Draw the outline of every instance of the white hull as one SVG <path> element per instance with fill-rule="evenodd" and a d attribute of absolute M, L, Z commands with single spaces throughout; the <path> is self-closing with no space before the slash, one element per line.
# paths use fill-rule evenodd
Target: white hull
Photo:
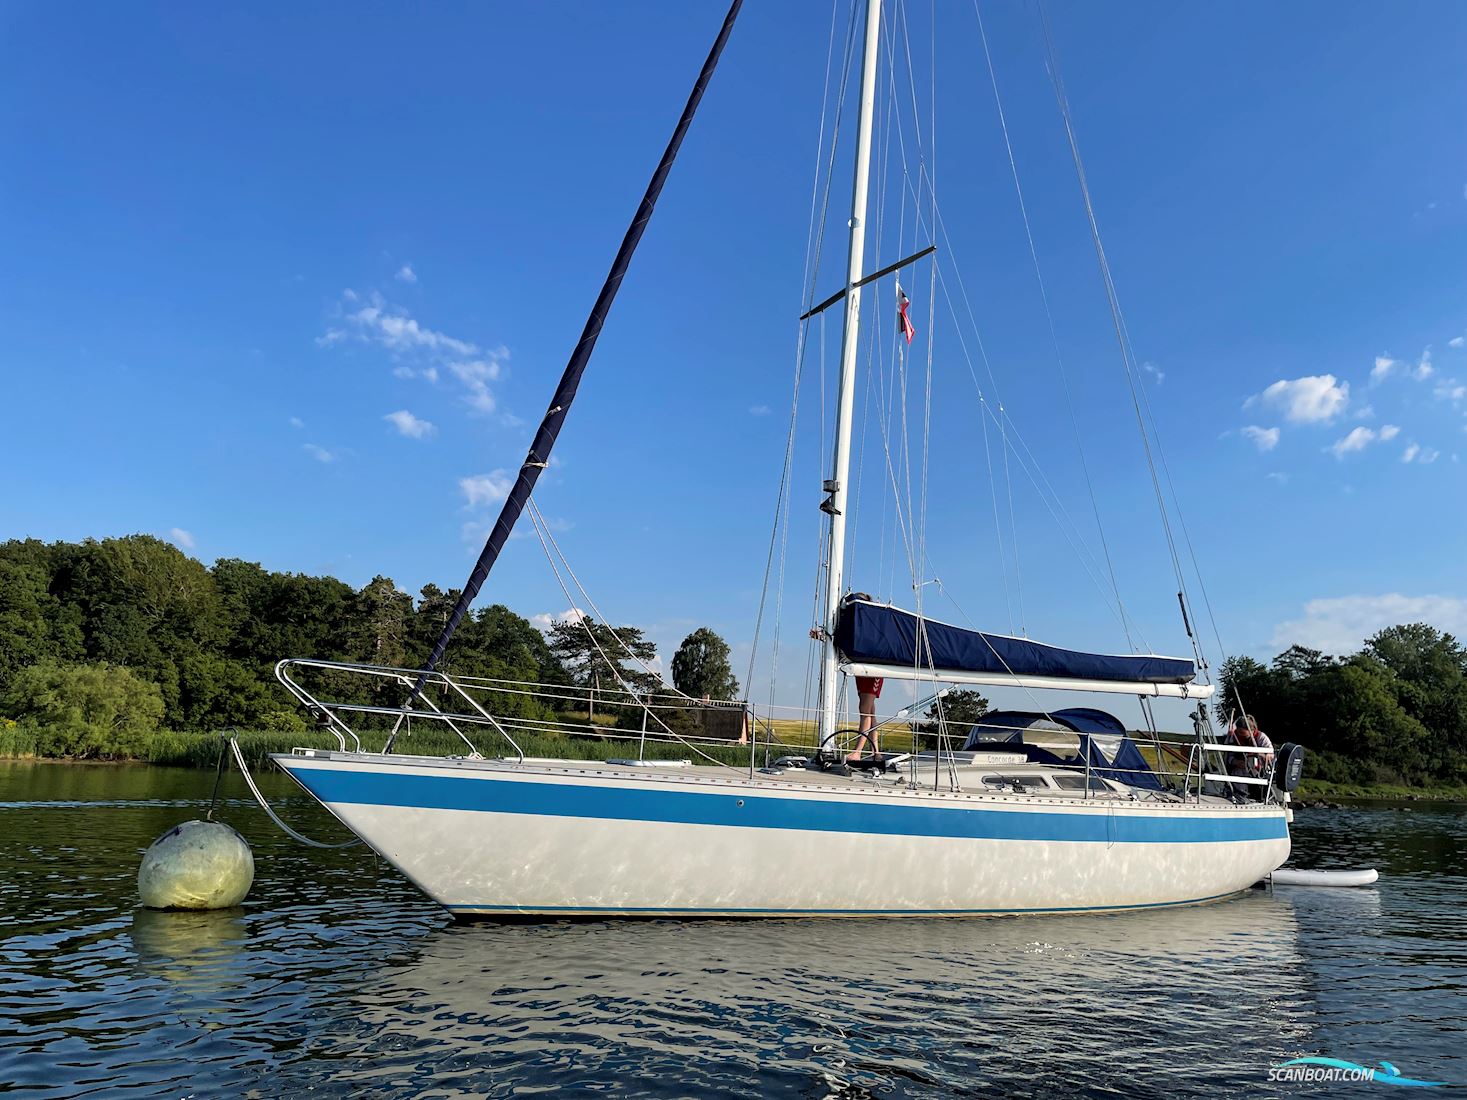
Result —
<path fill-rule="evenodd" d="M 1281 865 L 1290 853 L 1286 811 L 1283 807 L 1048 798 L 1020 795 L 950 793 L 855 784 L 810 787 L 711 767 L 679 775 L 606 766 L 438 760 L 334 753 L 274 759 L 359 837 L 453 914 L 781 916 L 969 915 L 1139 908 L 1205 902 L 1245 890 Z"/>

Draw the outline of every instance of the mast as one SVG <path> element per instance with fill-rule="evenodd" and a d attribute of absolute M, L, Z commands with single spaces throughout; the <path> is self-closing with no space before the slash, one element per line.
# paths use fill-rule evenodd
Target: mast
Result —
<path fill-rule="evenodd" d="M 853 410 L 854 406 L 861 293 L 860 281 L 863 269 L 874 104 L 881 19 L 881 0 L 866 0 L 866 20 L 858 136 L 855 161 L 844 320 L 831 478 L 824 485 L 828 496 L 821 508 L 829 517 L 829 548 L 820 685 L 819 745 L 824 746 L 835 730 L 839 697 L 837 657 L 834 639 L 836 619 L 844 589 L 845 533 Z"/>

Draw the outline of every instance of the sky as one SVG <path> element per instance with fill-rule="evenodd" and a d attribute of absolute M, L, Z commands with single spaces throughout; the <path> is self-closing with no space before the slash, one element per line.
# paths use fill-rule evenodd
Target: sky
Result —
<path fill-rule="evenodd" d="M 383 573 L 410 591 L 463 584 L 723 14 L 718 4 L 160 5 L 65 6 L 11 1 L 0 9 L 0 400 L 9 459 L 0 468 L 0 537 L 57 540 L 152 532 L 206 562 L 232 556 L 360 585 Z M 1208 647 L 1267 658 L 1293 641 L 1345 653 L 1380 626 L 1417 619 L 1467 634 L 1467 65 L 1467 5 L 1052 4 L 1047 8 L 1096 214 L 1160 446 L 1217 626 L 1199 624 Z M 890 6 L 893 67 L 885 71 L 868 254 L 873 265 L 936 242 L 939 256 L 905 275 L 918 335 L 909 355 L 906 455 L 929 454 L 923 605 L 933 616 L 1114 653 L 1132 648 L 1095 573 L 1106 552 L 1142 648 L 1187 653 L 1166 547 L 1033 6 L 988 0 L 981 9 L 1014 157 L 1011 169 L 973 4 Z M 849 5 L 748 3 L 612 314 L 537 500 L 568 563 L 606 617 L 644 627 L 668 659 L 683 634 L 707 624 L 730 640 L 745 680 L 786 448 L 801 308 L 840 286 L 849 188 L 850 112 L 839 131 L 823 261 L 812 290 L 805 278 L 812 209 L 832 133 L 826 54 L 845 32 Z M 839 316 L 809 328 L 793 463 L 783 603 L 768 601 L 754 682 L 786 703 L 802 700 Z M 852 586 L 912 606 L 873 394 L 897 366 L 890 279 L 872 288 L 858 394 Z M 545 623 L 586 601 L 563 591 L 529 530 L 514 539 L 481 596 Z M 943 232 L 916 223 L 904 180 L 933 178 Z M 1017 172 L 1049 307 L 1040 295 L 1011 172 Z M 922 429 L 930 345 L 932 413 Z"/>

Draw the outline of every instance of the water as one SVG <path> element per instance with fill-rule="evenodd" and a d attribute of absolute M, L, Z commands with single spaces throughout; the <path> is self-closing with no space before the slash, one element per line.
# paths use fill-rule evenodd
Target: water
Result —
<path fill-rule="evenodd" d="M 1320 1053 L 1368 1064 L 1389 1060 L 1408 1076 L 1467 1085 L 1467 808 L 1450 806 L 1301 811 L 1295 832 L 1297 865 L 1378 866 L 1383 880 L 1375 889 L 1262 891 L 1216 906 L 1136 914 L 980 920 L 453 924 L 370 853 L 309 851 L 280 836 L 234 783 L 226 784 L 223 815 L 255 845 L 257 883 L 243 908 L 202 915 L 138 910 L 134 878 L 141 848 L 175 822 L 204 814 L 213 775 L 183 770 L 0 763 L 0 1090 L 39 1096 L 505 1095 L 546 1091 L 655 1096 L 1198 1096 L 1286 1094 L 1315 1088 L 1267 1082 L 1267 1067 L 1292 1056 Z M 278 779 L 267 786 L 289 821 L 321 838 L 336 836 L 322 813 Z"/>

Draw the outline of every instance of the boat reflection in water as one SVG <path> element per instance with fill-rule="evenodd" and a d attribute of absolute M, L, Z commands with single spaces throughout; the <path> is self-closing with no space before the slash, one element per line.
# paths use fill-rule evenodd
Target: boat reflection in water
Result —
<path fill-rule="evenodd" d="M 364 986 L 358 1008 L 363 1031 L 384 1058 L 384 1074 L 429 1067 L 448 1089 L 505 1089 L 518 1082 L 563 1087 L 618 1080 L 660 1080 L 680 1094 L 794 1090 L 853 1095 L 884 1091 L 1023 1091 L 1025 1085 L 1070 1093 L 1129 1091 L 1216 1095 L 1220 1084 L 1261 1084 L 1268 1066 L 1299 1052 L 1315 1010 L 1308 970 L 1299 951 L 1295 905 L 1287 895 L 1258 891 L 1218 905 L 1136 913 L 985 920 L 576 923 L 447 926 L 418 941 L 416 957 Z"/>

